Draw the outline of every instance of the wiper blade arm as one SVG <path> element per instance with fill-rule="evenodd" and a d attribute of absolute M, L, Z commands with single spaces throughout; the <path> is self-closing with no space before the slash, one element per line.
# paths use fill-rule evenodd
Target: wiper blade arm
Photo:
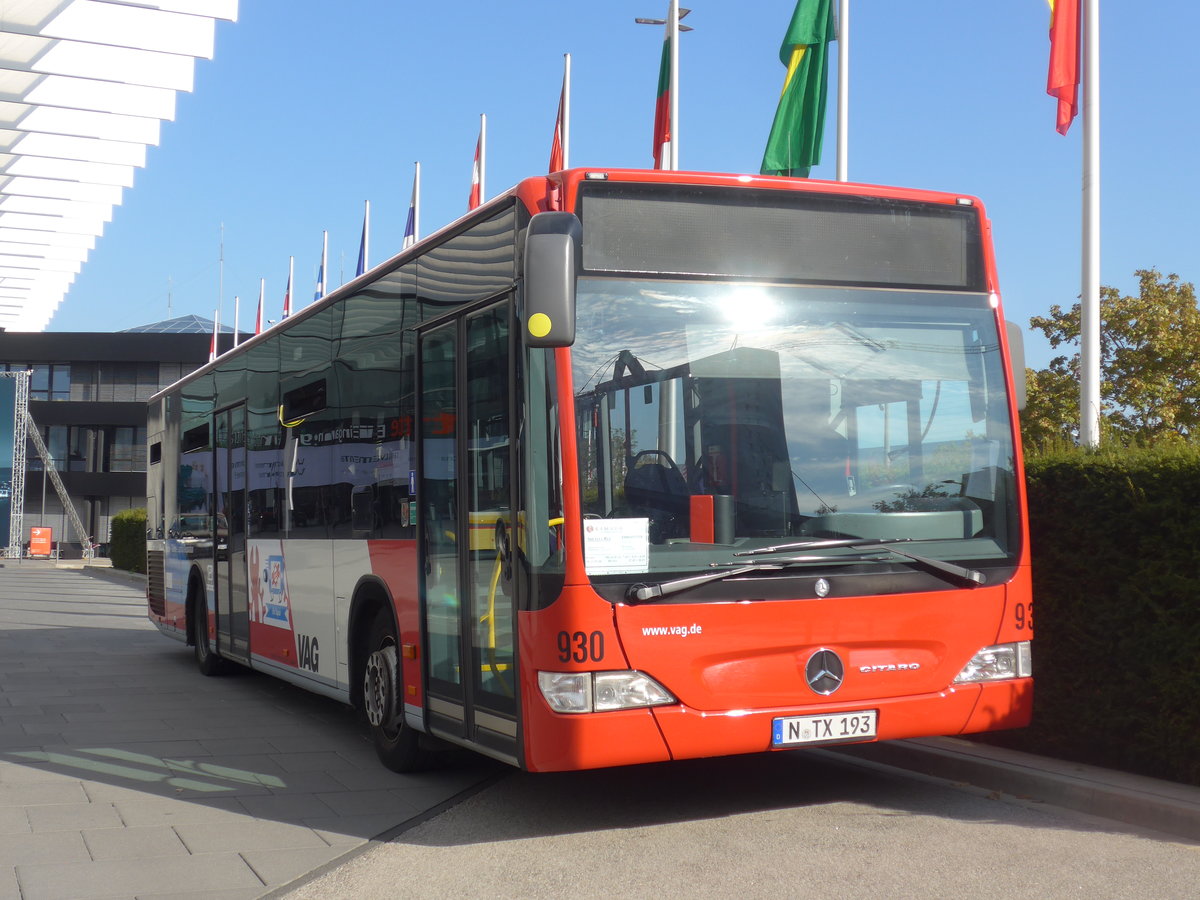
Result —
<path fill-rule="evenodd" d="M 947 575 L 959 580 L 970 587 L 977 587 L 985 583 L 986 579 L 985 575 L 981 572 L 941 560 L 911 553 L 897 549 L 891 546 L 882 546 L 883 550 L 901 556 L 937 573 Z"/>
<path fill-rule="evenodd" d="M 753 563 L 722 571 L 670 580 L 659 584 L 638 583 L 630 585 L 626 592 L 626 601 L 632 604 L 656 601 L 661 598 L 712 582 L 723 580 L 752 572 L 765 571 L 779 571 L 796 565 L 810 565 L 816 563 L 843 563 L 873 561 L 882 561 L 887 557 L 876 555 L 841 555 L 828 557 L 818 556 L 807 556 L 767 563 Z"/>
<path fill-rule="evenodd" d="M 747 556 L 813 549 L 820 549 L 878 547 L 885 551 L 908 559 L 932 571 L 952 577 L 972 587 L 976 587 L 985 583 L 986 578 L 981 572 L 944 561 L 898 549 L 894 545 L 900 543 L 912 542 L 913 538 L 834 538 L 832 539 L 819 539 L 772 546 L 755 550 L 736 551 L 733 556 Z"/>
<path fill-rule="evenodd" d="M 803 550 L 835 549 L 845 547 L 871 546 L 898 543 L 911 542 L 913 538 L 831 538 L 829 539 L 815 539 L 772 546 L 751 550 L 735 551 L 732 556 L 755 556 L 765 554 Z"/>

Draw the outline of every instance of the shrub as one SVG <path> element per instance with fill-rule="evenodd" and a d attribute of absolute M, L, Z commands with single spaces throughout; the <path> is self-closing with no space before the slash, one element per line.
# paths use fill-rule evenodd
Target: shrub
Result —
<path fill-rule="evenodd" d="M 1031 728 L 1002 739 L 1006 744 L 1037 752 L 1200 785 L 1200 501 L 1200 448 L 1177 444 L 1148 448 L 1125 448 L 1096 451 L 1056 449 L 1026 460 L 1035 606 L 1035 712 Z"/>
<path fill-rule="evenodd" d="M 147 514 L 144 508 L 124 510 L 111 518 L 110 558 L 114 567 L 137 573 L 146 573 L 146 530 Z"/>

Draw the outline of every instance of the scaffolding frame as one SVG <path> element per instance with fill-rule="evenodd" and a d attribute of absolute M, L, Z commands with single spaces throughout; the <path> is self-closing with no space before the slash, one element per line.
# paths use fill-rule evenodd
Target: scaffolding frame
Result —
<path fill-rule="evenodd" d="M 20 559 L 23 554 L 23 527 L 27 454 L 27 442 L 31 440 L 42 462 L 44 474 L 48 475 L 62 504 L 65 515 L 81 544 L 83 560 L 94 559 L 94 548 L 76 509 L 67 492 L 34 420 L 29 411 L 30 371 L 0 372 L 0 377 L 11 377 L 16 379 L 16 400 L 14 414 L 14 454 L 10 501 L 10 532 L 9 545 L 3 549 L 3 557 Z"/>

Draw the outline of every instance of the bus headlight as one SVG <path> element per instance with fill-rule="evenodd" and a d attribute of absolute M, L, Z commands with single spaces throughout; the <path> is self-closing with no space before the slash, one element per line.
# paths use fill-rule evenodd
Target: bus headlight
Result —
<path fill-rule="evenodd" d="M 954 680 L 956 684 L 969 683 L 1030 677 L 1032 673 L 1031 654 L 1031 641 L 1020 642 L 984 647 L 974 656 Z"/>
<path fill-rule="evenodd" d="M 621 671 L 566 673 L 542 671 L 538 673 L 539 688 L 552 710 L 559 713 L 587 713 L 647 707 L 675 703 L 677 699 L 660 684 L 643 672 Z"/>

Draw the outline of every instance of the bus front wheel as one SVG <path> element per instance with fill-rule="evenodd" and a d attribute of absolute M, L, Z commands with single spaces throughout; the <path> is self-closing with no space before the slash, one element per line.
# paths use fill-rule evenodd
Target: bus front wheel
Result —
<path fill-rule="evenodd" d="M 213 676 L 223 674 L 226 670 L 225 660 L 212 651 L 209 641 L 208 616 L 207 603 L 202 591 L 194 599 L 192 620 L 194 652 L 197 665 L 200 672 L 206 676 Z"/>
<path fill-rule="evenodd" d="M 363 669 L 363 709 L 377 754 L 386 767 L 397 772 L 411 772 L 425 768 L 431 763 L 431 754 L 420 746 L 418 733 L 404 721 L 400 696 L 399 660 L 395 628 L 386 609 L 379 611 L 372 622 L 369 633 L 368 653 Z"/>

